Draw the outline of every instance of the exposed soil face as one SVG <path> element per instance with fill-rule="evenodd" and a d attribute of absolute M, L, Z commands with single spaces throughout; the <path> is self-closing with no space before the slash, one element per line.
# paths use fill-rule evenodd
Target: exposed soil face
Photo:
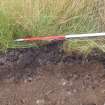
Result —
<path fill-rule="evenodd" d="M 5 54 L 1 54 L 0 57 L 0 105 L 104 105 L 105 103 L 105 54 L 100 51 L 96 49 L 94 49 L 88 57 L 85 57 L 81 54 L 76 53 L 72 53 L 66 54 L 60 47 L 53 43 L 53 44 L 48 45 L 41 48 L 19 49 L 10 50 Z"/>

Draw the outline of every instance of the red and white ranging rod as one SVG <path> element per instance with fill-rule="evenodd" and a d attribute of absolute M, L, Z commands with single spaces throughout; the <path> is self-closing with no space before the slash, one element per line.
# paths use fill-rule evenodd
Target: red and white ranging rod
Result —
<path fill-rule="evenodd" d="M 46 41 L 59 40 L 72 39 L 77 39 L 82 38 L 80 39 L 85 38 L 92 38 L 101 37 L 105 37 L 105 32 L 101 32 L 103 33 L 96 33 L 82 34 L 73 34 L 62 36 L 64 35 L 60 36 L 48 36 L 36 37 L 32 36 L 34 37 L 28 37 L 14 40 L 17 42 L 28 41 Z"/>

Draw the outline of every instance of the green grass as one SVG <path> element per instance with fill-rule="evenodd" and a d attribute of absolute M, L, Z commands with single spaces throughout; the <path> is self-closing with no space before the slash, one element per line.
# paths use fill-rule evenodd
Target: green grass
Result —
<path fill-rule="evenodd" d="M 2 50 L 13 47 L 13 48 L 17 47 L 21 47 L 25 44 L 22 43 L 22 45 L 20 44 L 14 43 L 13 39 L 24 37 L 29 35 L 38 36 L 60 35 L 63 35 L 73 33 L 83 33 L 98 32 L 99 30 L 98 26 L 100 21 L 99 18 L 100 17 L 97 17 L 99 7 L 97 5 L 96 0 L 79 0 L 77 3 L 77 0 L 62 0 L 62 3 L 61 0 L 25 0 L 27 1 L 21 0 L 17 0 L 19 1 L 13 0 L 8 0 L 10 1 L 4 0 L 0 0 L 0 49 Z M 76 47 L 74 48 L 84 49 L 84 44 L 83 42 L 83 46 L 79 44 L 78 45 L 78 41 L 73 41 L 73 43 L 69 42 L 68 41 L 69 49 Z M 96 45 L 96 42 L 94 41 L 86 41 L 85 43 L 86 47 L 88 43 L 89 49 L 95 45 Z M 31 44 L 24 45 L 27 47 L 32 46 Z"/>
<path fill-rule="evenodd" d="M 1 49 L 0 50 L 5 50 L 3 49 L 9 48 L 9 44 L 13 41 L 12 40 L 13 35 L 12 37 L 13 34 L 13 27 L 11 23 L 10 25 L 10 20 L 7 14 L 3 13 L 5 12 L 0 11 L 0 47 Z"/>

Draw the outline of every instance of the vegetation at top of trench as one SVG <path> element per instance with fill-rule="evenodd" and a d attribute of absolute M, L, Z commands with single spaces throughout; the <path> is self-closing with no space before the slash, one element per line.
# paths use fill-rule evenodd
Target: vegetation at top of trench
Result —
<path fill-rule="evenodd" d="M 28 36 L 32 35 L 33 36 L 43 36 L 58 35 L 62 35 L 74 33 L 87 33 L 104 31 L 104 16 L 103 12 L 104 10 L 104 6 L 102 1 L 98 2 L 97 0 L 61 0 L 16 0 L 0 0 L 0 50 L 5 50 L 8 48 L 24 47 L 28 47 L 33 46 L 32 44 L 20 43 L 16 43 L 15 44 L 14 39 Z M 91 40 L 92 41 L 86 41 L 80 45 L 80 41 L 76 40 L 78 41 L 70 41 L 63 43 L 68 45 L 69 47 L 66 48 L 71 49 L 77 48 L 78 49 L 84 49 L 80 51 L 85 51 L 87 52 L 94 47 L 96 47 L 101 48 L 104 52 L 104 46 L 102 49 L 102 43 L 99 47 L 99 42 Z"/>

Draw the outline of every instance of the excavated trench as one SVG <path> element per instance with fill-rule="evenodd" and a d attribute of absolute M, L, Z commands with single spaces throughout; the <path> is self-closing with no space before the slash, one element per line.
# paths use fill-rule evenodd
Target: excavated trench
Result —
<path fill-rule="evenodd" d="M 86 57 L 82 54 L 75 52 L 70 53 L 65 53 L 61 45 L 60 47 L 58 43 L 54 42 L 54 43 L 49 44 L 40 48 L 15 49 L 10 49 L 4 54 L 0 54 L 0 105 L 104 105 L 105 103 L 105 53 L 104 53 L 97 49 L 93 49 L 93 51 Z"/>

